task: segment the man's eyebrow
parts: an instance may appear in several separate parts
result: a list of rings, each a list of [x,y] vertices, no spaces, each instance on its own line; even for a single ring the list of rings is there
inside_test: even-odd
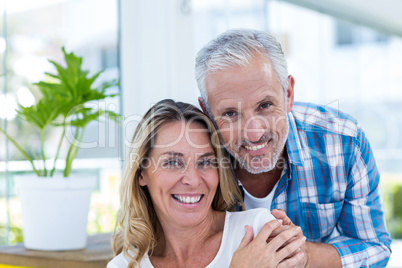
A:
[[[267,96],[261,100],[257,102],[257,105],[259,105],[267,101],[274,101],[277,99],[273,96]]]
[[[236,110],[238,107],[240,100],[233,100],[229,101],[225,99],[216,105],[218,106],[216,107],[218,111],[231,110]],[[229,107],[225,107],[225,104],[232,105]]]
[[[232,106],[230,107],[218,107],[218,111],[222,112],[229,111],[237,110],[239,108],[237,107]]]
[[[268,95],[256,103],[258,105],[262,104],[263,102],[270,101],[277,101],[277,100],[276,96],[272,95]],[[236,110],[240,107],[236,106],[238,107],[233,106],[229,107],[225,107],[217,106],[218,110],[220,113],[228,111],[238,111]]]

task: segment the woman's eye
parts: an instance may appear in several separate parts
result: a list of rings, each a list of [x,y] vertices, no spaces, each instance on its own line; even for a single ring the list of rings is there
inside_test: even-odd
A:
[[[202,160],[200,163],[201,166],[206,166],[211,164],[211,161],[209,160]]]
[[[216,162],[215,158],[207,158],[209,159],[204,159],[199,162],[199,166],[202,167],[215,167]]]
[[[180,160],[176,159],[170,159],[163,162],[163,163],[162,167],[165,168],[178,168],[182,166],[182,162]]]

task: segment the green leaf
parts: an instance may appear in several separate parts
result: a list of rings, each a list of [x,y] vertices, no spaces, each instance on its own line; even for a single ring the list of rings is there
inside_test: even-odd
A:
[[[98,110],[94,112],[88,111],[83,111],[80,113],[81,117],[75,119],[68,122],[68,124],[72,126],[84,128],[87,125],[92,121],[96,120],[104,113],[100,110]]]
[[[33,160],[25,150],[10,136],[1,128],[0,127],[0,132],[4,134],[9,141],[14,145],[24,158],[30,162],[33,170],[39,177],[40,175],[40,173],[36,168],[33,162]]]
[[[108,116],[107,118],[112,120],[119,124],[121,124],[122,123],[124,118],[120,115],[111,111],[104,111]]]
[[[62,48],[65,64],[61,64],[49,59],[49,62],[55,67],[56,73],[46,73],[46,78],[42,81],[35,83],[43,97],[36,104],[29,107],[25,107],[19,106],[17,113],[18,117],[36,127],[40,130],[42,139],[42,161],[46,160],[44,155],[45,131],[49,126],[54,127],[63,127],[70,126],[75,127],[78,143],[71,147],[65,157],[66,161],[66,168],[64,174],[68,175],[71,169],[71,165],[78,151],[78,147],[86,126],[91,122],[103,118],[121,122],[122,118],[114,112],[101,110],[98,106],[90,106],[92,104],[110,97],[119,95],[106,93],[107,89],[118,86],[119,82],[115,80],[103,82],[100,86],[96,86],[96,81],[100,76],[102,71],[96,73],[91,76],[89,71],[82,69],[83,58],[76,56],[73,52],[68,53]],[[59,149],[65,136],[64,130],[59,140]],[[58,148],[56,159],[60,151]],[[54,167],[50,172],[54,174]],[[39,174],[46,174],[45,170]]]

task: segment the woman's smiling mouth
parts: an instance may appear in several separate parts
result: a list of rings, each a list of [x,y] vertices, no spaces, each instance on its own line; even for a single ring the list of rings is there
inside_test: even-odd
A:
[[[201,195],[192,196],[184,195],[179,195],[173,194],[172,197],[176,200],[181,203],[188,204],[194,204],[200,202],[200,201],[203,196],[203,194]]]

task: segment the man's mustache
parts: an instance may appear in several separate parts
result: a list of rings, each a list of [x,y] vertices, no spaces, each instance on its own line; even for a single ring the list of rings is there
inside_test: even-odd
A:
[[[238,148],[239,148],[242,146],[254,146],[254,145],[263,143],[267,142],[271,140],[275,141],[275,135],[272,133],[267,133],[262,136],[261,137],[258,141],[251,141],[247,139],[244,138],[240,140],[237,144]]]

